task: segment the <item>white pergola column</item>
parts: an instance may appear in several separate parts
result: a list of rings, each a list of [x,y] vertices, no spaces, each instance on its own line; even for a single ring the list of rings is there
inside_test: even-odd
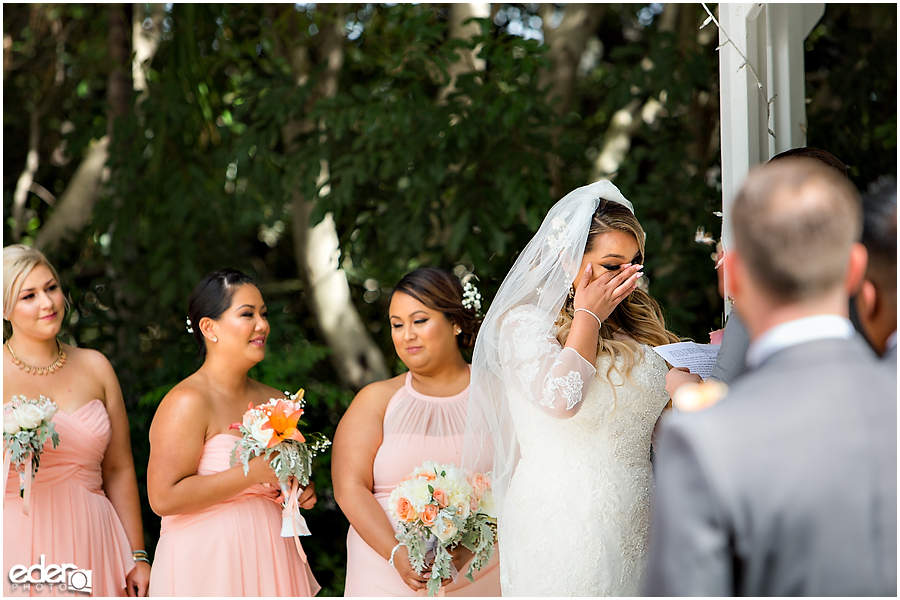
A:
[[[720,117],[723,211],[722,242],[727,251],[732,245],[731,208],[733,200],[751,168],[767,161],[776,154],[790,148],[806,146],[806,114],[804,41],[824,13],[824,4],[719,3],[719,43]],[[731,309],[726,302],[726,313]],[[726,275],[725,288],[729,287]]]

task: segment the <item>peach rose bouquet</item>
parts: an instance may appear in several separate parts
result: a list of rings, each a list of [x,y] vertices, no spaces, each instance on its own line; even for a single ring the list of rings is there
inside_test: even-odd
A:
[[[275,399],[255,407],[251,403],[241,422],[232,424],[230,428],[239,430],[242,436],[236,443],[231,459],[231,467],[241,461],[246,476],[249,469],[249,460],[257,456],[264,456],[271,459],[269,464],[278,477],[284,501],[283,519],[281,537],[311,534],[299,510],[299,497],[301,488],[309,484],[313,457],[325,450],[332,443],[321,433],[301,433],[298,428],[306,424],[300,419],[304,412],[304,389],[294,394],[285,393],[285,398]]]
[[[3,405],[4,482],[6,481],[10,468],[14,465],[20,480],[20,497],[24,498],[22,509],[25,514],[29,515],[31,482],[39,469],[41,456],[46,441],[51,441],[55,449],[59,443],[59,437],[55,429],[52,419],[58,409],[57,404],[42,395],[37,399],[30,399],[23,396],[13,396],[10,402]]]
[[[399,522],[400,530],[396,537],[401,544],[408,547],[411,565],[420,573],[431,563],[431,574],[427,584],[429,596],[437,595],[442,580],[453,576],[451,550],[461,543],[475,555],[466,574],[467,578],[474,582],[473,571],[482,569],[492,557],[496,536],[496,515],[491,488],[490,473],[467,473],[451,464],[439,464],[434,461],[427,461],[417,468],[392,491],[389,502],[389,512]]]

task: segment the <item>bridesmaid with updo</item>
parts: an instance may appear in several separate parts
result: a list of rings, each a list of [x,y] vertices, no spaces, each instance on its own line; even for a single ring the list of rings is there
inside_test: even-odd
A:
[[[479,324],[474,307],[463,306],[463,288],[457,278],[438,268],[420,268],[404,276],[391,292],[389,320],[395,351],[409,371],[393,378],[368,385],[358,393],[338,425],[333,444],[332,471],[335,499],[351,524],[347,538],[348,556],[345,596],[372,596],[393,597],[422,595],[430,573],[417,573],[410,564],[406,547],[396,543],[397,524],[387,511],[390,492],[414,469],[427,460],[461,465],[471,370],[461,351],[473,348]],[[442,589],[446,596],[500,596],[498,553],[482,571],[476,571],[474,584],[464,576],[473,554],[460,545],[455,551],[454,565],[460,573],[455,582],[447,581]],[[490,456],[480,466],[488,472]]]
[[[281,537],[282,517],[277,477],[264,457],[251,458],[246,476],[240,461],[232,468],[229,463],[240,434],[229,427],[241,421],[250,404],[257,406],[285,394],[248,377],[249,370],[265,358],[269,327],[266,304],[253,280],[238,270],[226,269],[211,273],[198,283],[189,298],[188,313],[202,363],[197,371],[176,385],[161,401],[150,428],[151,451],[147,479],[150,504],[163,519],[150,586],[151,596],[313,596],[320,589],[304,556],[295,546],[295,539]],[[310,509],[317,501],[312,481],[299,498],[301,508]]]
[[[55,449],[50,441],[43,447],[39,470],[31,484],[28,506],[20,495],[20,477],[13,466],[7,477],[3,513],[3,595],[57,595],[74,597],[78,591],[90,591],[95,596],[146,596],[151,568],[144,543],[138,491],[125,406],[116,374],[106,357],[99,352],[65,344],[58,339],[67,306],[56,270],[39,250],[23,245],[10,245],[3,249],[3,309],[5,342],[3,350],[3,388],[5,404],[15,395],[37,400],[41,395],[53,401],[59,409],[51,419],[60,441]],[[10,570],[19,564],[27,569],[43,563],[46,570],[32,569],[27,575],[45,581],[31,584],[10,581]],[[74,565],[79,570],[91,572],[91,579],[68,578],[74,569],[55,570],[52,566]]]

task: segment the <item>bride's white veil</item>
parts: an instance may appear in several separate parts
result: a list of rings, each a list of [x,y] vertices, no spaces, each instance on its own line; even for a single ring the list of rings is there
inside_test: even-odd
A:
[[[574,190],[557,202],[549,211],[537,232],[518,257],[492,302],[479,331],[473,356],[467,422],[462,462],[463,468],[485,471],[484,460],[493,454],[493,491],[499,518],[501,517],[509,482],[519,457],[519,446],[506,392],[509,387],[508,378],[516,376],[503,370],[499,339],[502,321],[513,307],[530,304],[546,327],[546,331],[551,331],[581,264],[592,218],[601,198],[625,205],[634,213],[633,206],[611,182],[603,180]],[[535,344],[541,343],[542,339],[534,339]]]

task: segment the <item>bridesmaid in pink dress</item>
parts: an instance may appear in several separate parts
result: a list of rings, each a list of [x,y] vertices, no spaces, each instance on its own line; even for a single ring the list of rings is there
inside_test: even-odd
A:
[[[129,427],[121,390],[109,361],[98,351],[72,347],[57,340],[65,310],[65,301],[55,269],[40,252],[27,246],[11,245],[3,250],[3,314],[13,330],[5,345],[3,360],[3,385],[5,402],[17,395],[35,399],[42,395],[56,402],[59,410],[52,419],[60,440],[56,449],[48,442],[43,451],[39,470],[32,483],[28,507],[19,495],[20,479],[12,468],[5,484],[3,537],[3,595],[71,596],[82,586],[96,596],[146,596],[151,571],[144,546],[138,491],[129,437]],[[91,571],[91,581],[67,579],[75,568],[66,569],[62,575],[47,568],[43,577],[37,568],[29,573],[36,583],[11,583],[9,573],[16,564],[26,568],[41,565],[74,565],[77,569]]]
[[[239,436],[228,427],[241,420],[249,404],[258,405],[285,394],[248,378],[248,370],[265,358],[265,345],[269,330],[263,298],[251,278],[231,268],[208,274],[195,288],[189,300],[189,318],[204,361],[199,369],[172,389],[161,402],[150,429],[151,451],[147,475],[149,500],[154,511],[163,517],[150,586],[151,596],[314,596],[320,589],[306,561],[291,538],[280,538],[282,520],[277,477],[262,457],[251,459],[246,477],[241,464],[229,467],[230,455]],[[300,498],[301,508],[311,508],[317,500],[312,483]]]
[[[336,430],[333,448],[332,472],[335,498],[351,524],[347,538],[348,558],[345,596],[424,596],[428,573],[418,574],[410,564],[406,547],[396,544],[397,524],[387,512],[391,490],[425,460],[461,464],[470,374],[460,349],[474,347],[478,324],[474,309],[463,307],[463,288],[455,277],[440,269],[422,268],[407,274],[392,291],[389,313],[392,336],[398,356],[409,369],[408,373],[364,387],[352,402]],[[482,571],[476,572],[473,584],[465,576],[472,553],[459,545],[454,563],[460,573],[454,582],[447,580],[441,590],[444,596],[500,596],[498,553]],[[481,470],[490,470],[490,464],[482,463]]]

